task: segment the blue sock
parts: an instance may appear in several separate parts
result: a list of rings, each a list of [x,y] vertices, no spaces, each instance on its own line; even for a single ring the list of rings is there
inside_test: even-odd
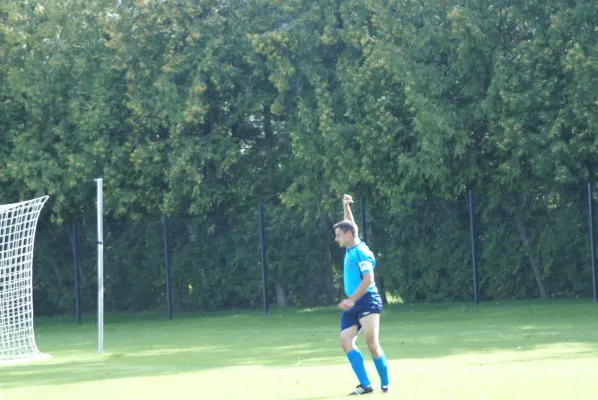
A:
[[[366,371],[363,357],[360,351],[355,349],[347,353],[347,357],[361,385],[366,386],[370,386],[371,384]]]
[[[389,384],[388,366],[387,365],[385,354],[383,353],[379,359],[375,359],[372,355],[372,358],[381,380],[381,386],[388,386]]]

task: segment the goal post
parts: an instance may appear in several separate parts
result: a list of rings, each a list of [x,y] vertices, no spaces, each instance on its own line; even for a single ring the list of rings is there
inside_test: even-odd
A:
[[[102,178],[95,179],[96,184],[97,208],[97,244],[98,258],[97,262],[98,284],[98,313],[97,317],[98,335],[98,353],[101,357],[104,352],[104,283],[103,260],[103,190],[103,182]]]
[[[51,357],[39,351],[36,344],[34,333],[33,308],[33,254],[36,229],[39,215],[49,196],[44,196],[34,199],[12,204],[0,205],[0,363],[43,359]]]

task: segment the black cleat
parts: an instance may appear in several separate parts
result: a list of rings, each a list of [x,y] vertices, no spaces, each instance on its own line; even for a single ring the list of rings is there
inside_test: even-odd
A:
[[[369,394],[373,392],[375,390],[371,387],[373,386],[364,386],[360,384],[354,390],[354,391],[349,394],[350,396],[355,395],[360,395]]]
[[[389,394],[390,392],[389,386],[382,386],[381,389],[382,393],[385,394]]]

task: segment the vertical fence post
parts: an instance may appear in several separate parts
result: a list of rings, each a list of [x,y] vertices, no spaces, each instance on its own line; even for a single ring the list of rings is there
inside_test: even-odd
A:
[[[260,203],[258,206],[259,228],[260,238],[261,255],[262,273],[263,295],[263,302],[264,314],[267,315],[268,311],[268,304],[267,281],[267,269],[266,244],[264,226],[263,209],[263,205]]]
[[[168,219],[165,213],[162,218],[163,238],[164,253],[165,271],[166,297],[167,305],[167,309],[168,319],[172,319],[173,313],[172,297],[171,282],[171,274],[168,245]]]
[[[360,218],[361,222],[362,238],[364,242],[367,242],[367,234],[366,223],[365,206],[365,202],[363,197],[360,197]]]
[[[475,306],[477,307],[479,303],[478,271],[476,244],[475,220],[474,203],[473,193],[470,188],[468,192],[469,202],[470,226],[471,245],[472,257],[473,279],[474,301]]]
[[[593,190],[593,183],[588,181],[588,200],[589,216],[590,238],[591,258],[592,276],[593,298],[593,302],[596,303],[597,302],[596,279],[596,254],[595,243],[594,220],[594,213]]]
[[[79,274],[78,251],[78,232],[76,223],[73,223],[72,232],[73,242],[72,240],[72,245],[74,264],[74,274],[75,296],[75,306],[76,318],[77,324],[81,324],[80,296],[80,278]]]
[[[362,238],[364,242],[367,242],[367,228],[365,208],[365,201],[363,197],[360,197],[360,221],[362,232]],[[388,304],[388,302],[385,293],[384,284],[384,280],[382,276],[376,277],[378,289],[379,289],[381,298],[384,305]]]

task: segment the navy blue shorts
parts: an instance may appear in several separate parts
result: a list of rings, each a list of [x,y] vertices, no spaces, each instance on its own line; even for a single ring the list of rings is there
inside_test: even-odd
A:
[[[382,301],[379,293],[374,293],[366,292],[356,303],[351,309],[343,311],[341,318],[341,331],[356,325],[359,332],[361,329],[361,325],[359,322],[360,319],[369,314],[380,314],[382,311]]]

